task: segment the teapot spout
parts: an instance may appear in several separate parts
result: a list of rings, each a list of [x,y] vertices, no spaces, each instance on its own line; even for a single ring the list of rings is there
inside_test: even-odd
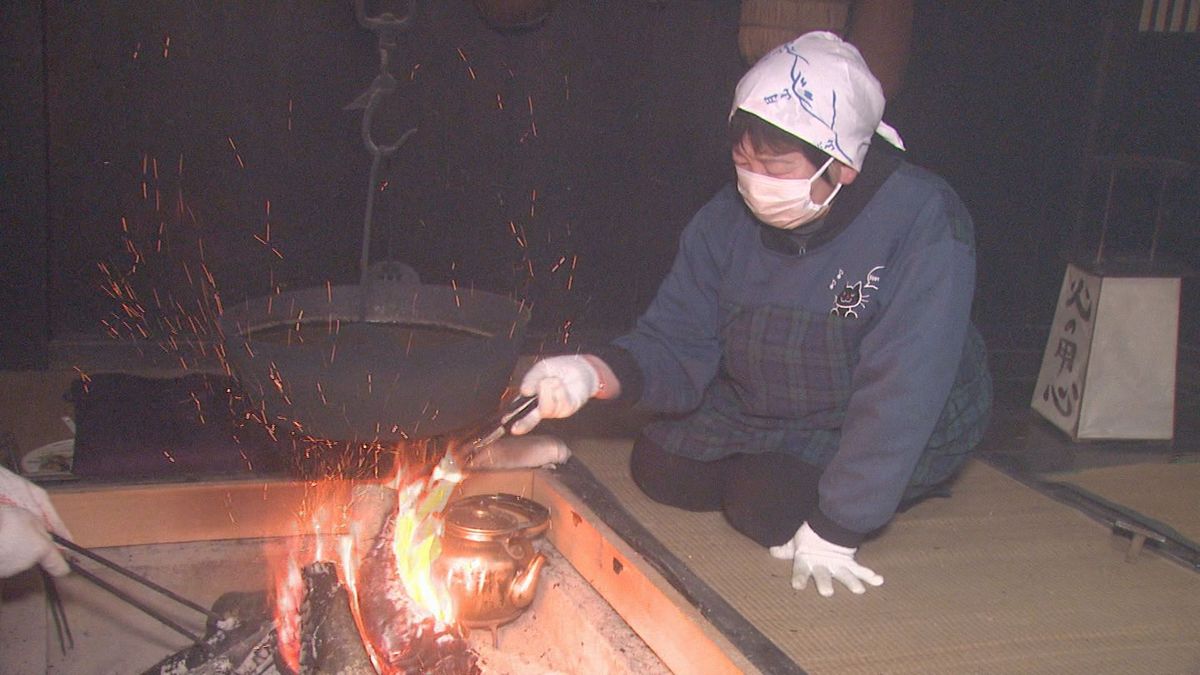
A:
[[[517,608],[525,608],[532,602],[536,589],[540,571],[546,561],[546,556],[539,551],[530,561],[523,571],[519,573],[510,586],[509,595],[510,603]]]

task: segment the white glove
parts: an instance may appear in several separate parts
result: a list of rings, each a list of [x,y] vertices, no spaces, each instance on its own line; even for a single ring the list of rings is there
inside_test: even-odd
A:
[[[0,577],[10,576],[39,563],[51,574],[62,575],[69,571],[68,564],[52,541],[48,531],[52,531],[68,539],[72,537],[57,513],[44,490],[0,466]]]
[[[884,578],[872,570],[856,563],[854,558],[857,548],[839,546],[822,539],[806,522],[799,529],[792,539],[783,545],[770,547],[770,554],[777,559],[793,559],[792,587],[798,590],[805,590],[810,576],[815,579],[819,594],[825,598],[833,595],[833,578],[847,587],[852,593],[861,594],[865,592],[864,582],[873,586],[883,585]]]
[[[520,389],[522,396],[538,395],[538,407],[512,425],[511,432],[516,436],[532,430],[542,419],[564,418],[573,415],[600,389],[600,375],[587,359],[580,355],[565,355],[546,358],[536,363],[523,378]]]

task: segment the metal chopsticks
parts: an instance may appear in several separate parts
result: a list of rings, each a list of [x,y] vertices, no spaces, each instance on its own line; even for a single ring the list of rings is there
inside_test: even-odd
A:
[[[167,589],[160,585],[56,534],[50,533],[55,543],[99,563],[120,574],[144,586],[208,617],[218,621],[222,619],[220,615]],[[200,640],[198,636],[152,608],[104,580],[81,567],[74,559],[68,557],[67,560],[73,572],[127,603],[142,611],[166,626],[196,642]]]
[[[142,611],[166,626],[195,642],[199,642],[200,637],[136,599],[88,571],[82,568],[75,560],[68,558],[68,563],[72,571],[80,576],[112,594],[123,601]]]
[[[73,637],[67,619],[63,603],[53,576],[40,567],[43,580],[43,585],[46,596],[49,611],[53,619],[61,651],[65,655],[68,649],[73,649],[74,645]]]
[[[534,395],[520,397],[511,402],[507,410],[494,421],[495,426],[487,429],[488,433],[483,434],[476,438],[460,460],[461,465],[467,467],[482,449],[509,433],[513,424],[537,408],[538,402],[538,397]]]
[[[163,587],[144,577],[107,559],[56,534],[52,534],[54,542],[70,550],[93,560],[181,604],[205,615],[209,618],[215,620],[222,620],[220,615]]]

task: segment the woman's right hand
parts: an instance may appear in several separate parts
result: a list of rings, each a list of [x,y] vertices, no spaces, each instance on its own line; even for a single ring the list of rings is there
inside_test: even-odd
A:
[[[601,390],[601,375],[591,361],[594,357],[579,355],[562,355],[539,360],[525,375],[520,386],[520,393],[524,396],[538,396],[538,407],[512,425],[511,433],[518,435],[528,433],[543,419],[563,418],[571,416],[580,410],[586,402]]]
[[[51,531],[69,539],[71,535],[57,513],[44,489],[0,466],[0,578],[14,575],[37,564],[56,576],[65,575],[69,570],[69,566],[49,535]]]

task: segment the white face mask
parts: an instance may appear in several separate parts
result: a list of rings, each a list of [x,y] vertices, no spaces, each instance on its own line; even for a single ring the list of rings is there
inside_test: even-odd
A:
[[[834,161],[832,157],[809,179],[781,179],[737,168],[738,188],[745,202],[758,219],[767,224],[780,229],[790,230],[815,220],[824,215],[833,199],[843,186],[839,182],[825,203],[817,204],[812,201],[811,192],[813,182],[822,175]]]

